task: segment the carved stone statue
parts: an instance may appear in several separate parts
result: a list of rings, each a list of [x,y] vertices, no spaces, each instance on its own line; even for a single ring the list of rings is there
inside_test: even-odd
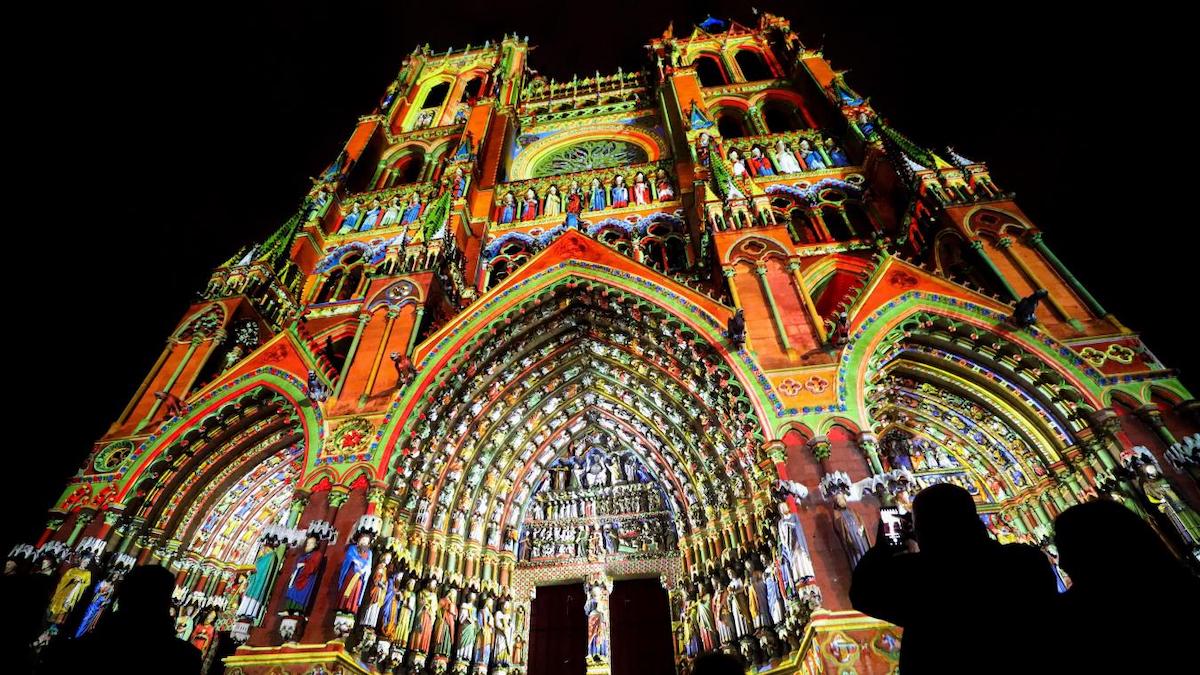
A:
[[[601,580],[591,584],[588,590],[588,599],[585,604],[584,609],[588,617],[587,632],[587,654],[589,659],[597,663],[607,662],[609,654],[609,600],[607,587]]]

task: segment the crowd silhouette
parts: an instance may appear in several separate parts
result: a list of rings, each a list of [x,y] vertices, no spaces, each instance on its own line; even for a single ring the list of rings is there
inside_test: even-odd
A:
[[[879,531],[875,544],[854,569],[850,597],[854,609],[903,627],[899,674],[954,673],[1162,673],[1195,672],[1200,663],[1186,638],[1195,638],[1200,600],[1200,581],[1177,560],[1152,528],[1136,514],[1116,502],[1100,500],[1065,509],[1054,524],[1060,566],[1072,581],[1070,589],[1060,595],[1049,559],[1040,549],[1024,544],[999,544],[988,536],[968,491],[950,484],[939,484],[921,491],[913,501],[911,538],[896,545]]]
[[[1024,544],[1000,544],[990,537],[968,492],[949,483],[923,489],[913,501],[911,526],[902,537],[889,539],[882,519],[875,543],[854,569],[849,599],[856,610],[903,627],[899,669],[901,675],[936,673],[1195,673],[1200,666],[1195,645],[1200,609],[1200,578],[1174,555],[1155,530],[1141,517],[1117,502],[1101,499],[1068,508],[1054,522],[1059,566],[1070,579],[1070,588],[1060,594],[1057,576],[1043,550]],[[8,672],[72,673],[119,668],[122,673],[201,673],[201,651],[176,635],[171,613],[175,577],[162,566],[142,566],[129,571],[118,589],[115,611],[105,615],[91,632],[80,637],[55,639],[38,654],[31,648],[44,624],[45,608],[53,590],[52,577],[37,574],[3,577],[9,624],[3,635]],[[738,656],[716,652],[696,658],[691,675],[721,675],[746,672]]]
[[[61,640],[51,644],[47,649],[41,664],[34,672],[41,674],[80,673],[93,671],[131,673],[169,673],[181,675],[200,675],[202,663],[201,653],[197,648],[175,636],[174,623],[170,614],[172,594],[175,588],[175,577],[162,566],[135,567],[125,578],[116,597],[117,607],[115,612],[101,620],[95,630],[77,639]]]

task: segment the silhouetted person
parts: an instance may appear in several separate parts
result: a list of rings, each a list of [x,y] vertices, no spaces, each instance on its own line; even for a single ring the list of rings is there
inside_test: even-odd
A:
[[[745,675],[745,667],[740,658],[721,652],[709,652],[696,658],[691,671],[692,675]]]
[[[14,574],[0,577],[0,598],[4,598],[5,618],[5,628],[0,631],[0,654],[4,654],[4,672],[31,673],[34,666],[32,644],[39,636],[45,624],[46,610],[55,589],[54,580],[50,577],[37,574]]]
[[[1056,595],[1055,575],[1045,554],[1035,547],[1019,544],[1001,545],[989,537],[968,491],[945,482],[922,490],[913,501],[913,532],[919,551],[908,551],[889,542],[880,529],[875,543],[855,568],[849,595],[854,609],[905,628],[901,641],[900,674],[905,675],[932,673],[1028,673],[1048,670],[1043,653],[1050,638],[1043,626]]]
[[[198,675],[201,671],[201,654],[195,647],[174,636],[174,625],[169,613],[175,583],[174,576],[162,566],[143,566],[132,569],[122,582],[116,597],[116,611],[102,619],[94,631],[76,640],[65,640],[49,647],[40,672],[45,674],[99,672],[146,673],[169,673],[181,675]]]
[[[1060,596],[1057,620],[1065,665],[1075,672],[1098,673],[1169,673],[1196,672],[1200,667],[1196,651],[1199,634],[1196,614],[1200,609],[1200,582],[1177,560],[1152,528],[1141,517],[1115,501],[1099,500],[1067,508],[1055,521],[1059,565],[1072,581],[1069,590]]]

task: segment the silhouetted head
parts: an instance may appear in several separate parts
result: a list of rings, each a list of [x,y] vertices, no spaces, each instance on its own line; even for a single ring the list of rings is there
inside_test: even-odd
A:
[[[936,554],[957,549],[987,540],[986,528],[978,516],[974,500],[965,489],[949,483],[942,483],[927,488],[919,493],[913,501],[913,523],[915,536],[922,552]]]
[[[692,671],[693,675],[744,675],[745,667],[739,658],[722,652],[711,652],[699,656],[694,662]]]
[[[26,646],[33,642],[42,630],[46,606],[50,602],[55,586],[54,580],[48,576],[36,574],[5,576],[0,583],[0,597],[5,598],[7,634],[3,637]]]
[[[175,589],[175,577],[166,568],[156,565],[136,567],[126,575],[121,585],[118,597],[118,612],[125,620],[148,623],[165,619],[169,620],[169,610],[173,593]]]
[[[1166,584],[1186,573],[1154,530],[1138,515],[1119,503],[1106,500],[1097,500],[1071,507],[1059,515],[1055,523],[1055,542],[1058,550],[1060,567],[1070,576],[1073,585],[1086,588],[1111,585],[1122,579],[1140,579],[1141,583]]]

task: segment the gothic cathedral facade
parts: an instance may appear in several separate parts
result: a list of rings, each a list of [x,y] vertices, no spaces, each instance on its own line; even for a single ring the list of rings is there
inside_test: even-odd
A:
[[[781,18],[764,13],[753,26],[709,19],[683,35],[668,31],[650,41],[645,69],[554,81],[533,70],[527,40],[514,36],[464,49],[412,51],[374,111],[360,118],[339,156],[320,174],[293,219],[217,268],[137,391],[51,509],[43,537],[11,552],[9,565],[60,576],[51,632],[85,633],[102,615],[122,575],[135,565],[162,564],[176,575],[181,634],[213,659],[221,638],[240,645],[224,663],[232,673],[335,671],[513,674],[537,671],[530,617],[539,585],[583,583],[587,672],[615,672],[622,647],[607,607],[612,584],[631,578],[659,578],[671,617],[670,646],[678,670],[705,650],[735,649],[766,672],[885,672],[896,665],[900,632],[850,609],[847,593],[851,568],[873,538],[881,504],[906,508],[912,493],[948,481],[970,490],[990,531],[1002,541],[1027,541],[1047,549],[1055,514],[1080,501],[1111,497],[1142,513],[1183,558],[1198,554],[1200,406],[1169,370],[1072,275],[984,163],[910,140]]]

